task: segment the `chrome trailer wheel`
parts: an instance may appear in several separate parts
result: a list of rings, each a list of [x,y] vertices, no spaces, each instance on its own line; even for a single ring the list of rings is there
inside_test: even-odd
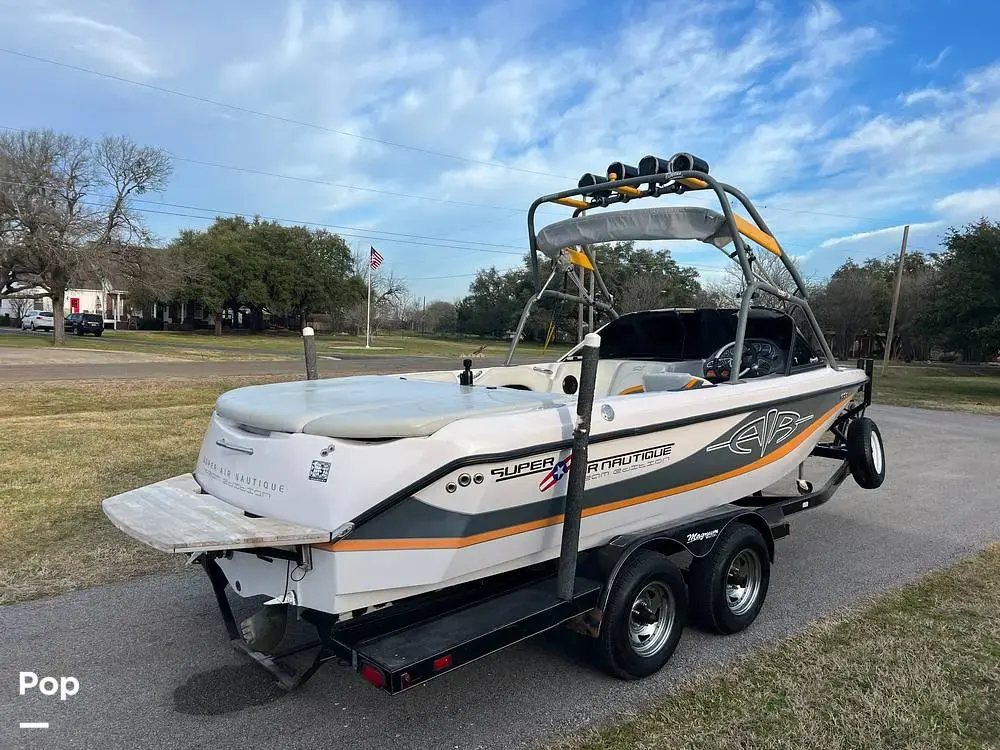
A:
[[[629,616],[629,633],[631,649],[640,657],[655,655],[663,646],[673,629],[676,615],[676,603],[670,589],[659,581],[652,581],[639,593],[632,605]]]
[[[606,670],[621,679],[634,679],[648,676],[658,671],[670,659],[680,640],[687,617],[688,602],[687,591],[681,571],[665,555],[641,548],[630,556],[612,583],[596,644],[599,659]]]
[[[757,552],[751,546],[742,550],[731,563],[727,572],[725,585],[727,604],[733,614],[739,616],[748,612],[758,600],[761,586],[762,574],[762,565]]]
[[[736,522],[729,525],[721,534],[711,552],[704,557],[695,559],[691,565],[689,585],[693,621],[703,630],[723,634],[731,634],[747,628],[757,617],[762,607],[769,585],[771,559],[767,543],[759,530],[747,524]]]

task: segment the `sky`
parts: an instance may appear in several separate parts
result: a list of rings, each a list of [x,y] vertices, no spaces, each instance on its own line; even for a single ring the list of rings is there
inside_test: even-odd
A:
[[[788,253],[796,257],[806,278],[822,279],[844,262],[897,253],[907,223],[910,249],[936,252],[948,228],[1000,213],[1000,53],[995,44],[1000,4],[980,0],[852,0],[838,3],[717,0],[679,2],[387,0],[348,2],[281,0],[149,3],[136,0],[0,0],[0,128],[49,128],[88,137],[119,133],[169,151],[175,167],[167,189],[137,204],[160,240],[167,243],[181,228],[206,228],[217,214],[253,214],[337,231],[361,254],[373,244],[386,260],[379,273],[394,273],[415,297],[454,300],[465,293],[478,268],[518,266],[527,250],[526,209],[537,196],[572,188],[584,172],[602,173],[611,162],[688,151],[707,159],[712,174],[748,193]],[[674,257],[712,281],[727,260],[718,250],[700,243],[670,244]],[[540,225],[564,218],[568,212],[552,207],[539,217]]]

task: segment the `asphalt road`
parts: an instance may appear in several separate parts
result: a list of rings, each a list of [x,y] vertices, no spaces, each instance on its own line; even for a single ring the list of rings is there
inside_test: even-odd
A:
[[[996,488],[996,458],[1000,453],[1000,419],[888,407],[871,410],[887,441],[889,477],[879,492],[862,492],[850,479],[828,504],[792,518],[792,536],[780,541],[768,601],[755,625],[737,636],[713,637],[688,629],[673,660],[657,676],[641,682],[621,683],[596,670],[571,634],[551,633],[491,656],[395,698],[385,696],[347,669],[329,664],[298,693],[282,697],[263,672],[228,647],[207,580],[197,571],[118,585],[0,609],[0,747],[313,748],[401,747],[414,748],[503,748],[535,746],[553,735],[612,719],[666,692],[682,678],[800,630],[810,621],[963,558],[1000,537],[1000,502]],[[19,670],[79,679],[80,693],[66,701],[16,693]],[[18,730],[20,721],[50,721],[48,730]]]

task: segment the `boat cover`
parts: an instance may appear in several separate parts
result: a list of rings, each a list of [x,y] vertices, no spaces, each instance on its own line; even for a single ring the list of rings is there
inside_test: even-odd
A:
[[[661,207],[608,212],[571,218],[548,225],[537,233],[537,248],[551,258],[557,257],[563,248],[583,245],[632,240],[700,240],[722,249],[733,241],[723,214],[701,207]]]
[[[357,376],[244,387],[225,393],[217,399],[216,410],[221,417],[253,428],[290,433],[304,433],[336,438],[368,439],[428,436],[457,419],[515,413],[559,406],[573,400],[568,396],[504,388],[468,387],[453,383],[389,376]]]

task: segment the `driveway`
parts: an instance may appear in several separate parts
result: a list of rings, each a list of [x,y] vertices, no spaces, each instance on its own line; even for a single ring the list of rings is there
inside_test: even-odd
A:
[[[594,669],[575,639],[559,632],[532,639],[391,699],[347,669],[329,664],[298,693],[282,697],[262,670],[242,659],[228,646],[207,580],[197,571],[153,578],[0,609],[0,747],[314,748],[507,748],[536,746],[553,735],[612,719],[664,693],[686,677],[797,632],[809,622],[968,556],[996,539],[1000,525],[994,466],[1000,451],[1000,419],[890,407],[873,407],[869,413],[878,421],[886,440],[889,478],[878,492],[863,492],[849,480],[830,503],[792,518],[792,536],[780,541],[768,599],[760,617],[748,631],[731,637],[713,637],[688,629],[668,667],[649,680],[623,683]],[[80,693],[66,701],[16,695],[18,670],[79,679]],[[19,721],[50,721],[48,730],[17,730]]]

